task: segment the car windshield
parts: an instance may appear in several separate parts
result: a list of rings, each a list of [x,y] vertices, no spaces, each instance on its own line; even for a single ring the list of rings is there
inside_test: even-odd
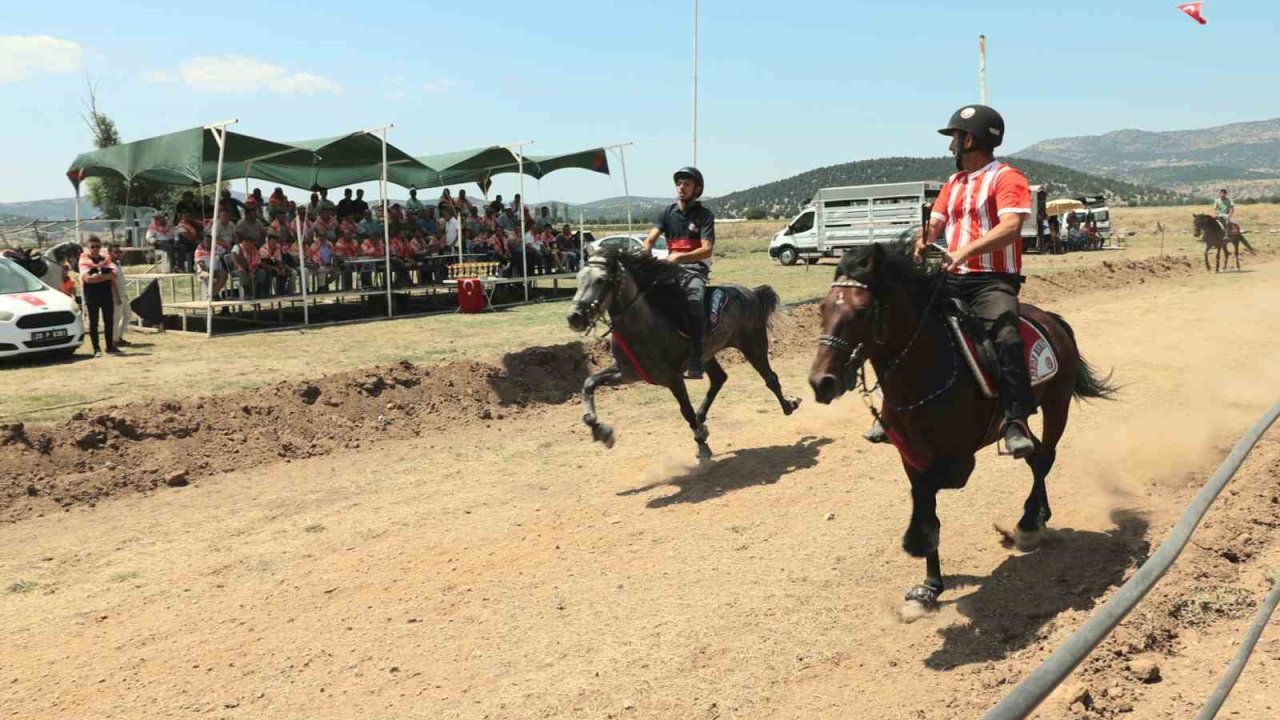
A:
[[[625,248],[629,247],[635,242],[632,238],[626,237],[615,237],[602,240],[600,245],[604,248]]]
[[[0,294],[27,293],[46,289],[42,282],[10,260],[0,258]]]

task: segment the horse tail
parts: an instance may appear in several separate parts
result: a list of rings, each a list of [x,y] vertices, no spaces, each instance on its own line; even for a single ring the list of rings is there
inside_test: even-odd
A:
[[[763,319],[766,325],[770,324],[772,317],[777,310],[780,303],[780,298],[776,291],[769,285],[761,285],[752,289],[752,293],[760,305],[763,312]]]
[[[1075,349],[1077,362],[1076,379],[1072,395],[1078,399],[1111,399],[1118,392],[1119,387],[1110,381],[1114,373],[1110,372],[1104,377],[1099,377],[1098,373],[1085,359],[1079,351],[1073,328],[1063,317],[1055,313],[1047,312],[1049,316],[1062,326],[1070,338]]]
[[[1245,237],[1243,231],[1237,235],[1239,240],[1252,255],[1257,255],[1255,250]]]

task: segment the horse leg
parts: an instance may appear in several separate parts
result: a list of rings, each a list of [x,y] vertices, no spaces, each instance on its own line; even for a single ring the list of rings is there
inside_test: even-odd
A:
[[[1206,243],[1206,248],[1204,254],[1204,262],[1206,267],[1206,271],[1210,271],[1210,267],[1208,261],[1208,255],[1213,247]]]
[[[710,383],[708,390],[696,414],[698,425],[704,424],[709,410],[717,395],[727,379],[727,373],[713,356],[703,364]]]
[[[766,386],[776,397],[784,414],[788,416],[794,412],[800,405],[801,401],[798,397],[784,396],[778,377],[772,370],[768,358],[768,340],[767,333],[762,333],[752,342],[746,343],[744,347],[740,349],[749,362],[765,382]]]
[[[697,452],[699,461],[709,460],[712,454],[710,449],[706,442],[709,433],[706,427],[699,418],[693,407],[689,397],[686,385],[682,378],[677,376],[670,389],[678,403],[683,416],[689,424],[698,447]]]
[[[616,364],[588,377],[584,383],[583,390],[583,402],[585,410],[583,417],[583,421],[592,431],[593,440],[602,442],[606,448],[611,448],[614,443],[614,431],[609,425],[598,422],[595,405],[594,394],[597,387],[614,383],[622,379],[622,373]]]
[[[940,536],[940,522],[936,515],[936,498],[938,487],[934,482],[931,471],[919,471],[906,467],[907,473],[910,480],[913,506],[910,524],[903,537],[903,548],[909,555],[926,558],[926,578],[922,583],[907,590],[901,612],[902,622],[911,622],[938,608],[938,599],[944,588],[938,551]]]
[[[1241,271],[1240,262],[1240,241],[1236,240],[1234,243],[1234,248],[1237,270],[1237,271]]]

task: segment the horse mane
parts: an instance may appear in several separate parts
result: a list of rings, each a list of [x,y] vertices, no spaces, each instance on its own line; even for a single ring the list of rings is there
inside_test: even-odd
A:
[[[888,243],[870,244],[853,248],[846,251],[837,267],[835,278],[849,278],[869,285],[873,293],[881,294],[885,288],[877,286],[877,278],[871,277],[870,266],[871,260],[877,253],[877,246],[883,250],[879,272],[879,280],[887,279],[890,284],[903,286],[917,306],[925,305],[933,295],[940,270],[928,263],[919,263],[914,259],[914,242],[902,240]]]
[[[656,285],[669,284],[674,285],[679,283],[684,275],[680,265],[656,258],[649,254],[632,252],[622,248],[605,248],[594,256],[603,258],[609,264],[617,263],[629,273],[641,290],[647,290]]]

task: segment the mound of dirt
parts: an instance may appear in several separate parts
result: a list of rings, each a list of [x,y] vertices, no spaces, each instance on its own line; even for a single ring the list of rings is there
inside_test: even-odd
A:
[[[407,362],[338,374],[315,380],[283,383],[233,394],[176,401],[168,400],[82,411],[63,424],[33,432],[20,423],[0,424],[0,466],[7,469],[0,481],[0,520],[11,521],[53,508],[95,503],[101,498],[123,492],[148,491],[164,485],[178,486],[205,476],[276,461],[318,456],[384,439],[419,436],[422,432],[465,429],[470,424],[498,420],[529,405],[566,402],[577,395],[589,370],[589,358],[582,343],[530,348],[505,356],[499,365],[465,361],[424,368]]]
[[[1093,266],[1063,272],[1028,277],[1020,293],[1021,300],[1049,309],[1053,302],[1069,295],[1118,289],[1159,279],[1188,276],[1204,272],[1193,264],[1192,259],[1185,256],[1171,256],[1119,261],[1105,261]]]

